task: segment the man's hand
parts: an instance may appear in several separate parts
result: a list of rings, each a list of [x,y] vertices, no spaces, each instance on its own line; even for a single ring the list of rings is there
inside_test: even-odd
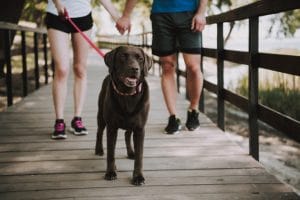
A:
[[[192,20],[191,30],[193,30],[195,32],[199,32],[203,31],[206,24],[206,20],[205,15],[200,14],[196,13]]]
[[[131,27],[130,18],[128,17],[122,16],[122,17],[118,19],[116,23],[116,27],[120,33],[121,34],[123,35],[127,30],[129,34],[130,33]]]

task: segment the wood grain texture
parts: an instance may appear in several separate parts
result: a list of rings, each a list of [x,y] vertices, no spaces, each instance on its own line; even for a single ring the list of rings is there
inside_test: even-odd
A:
[[[84,121],[89,131],[89,136],[77,137],[68,133],[68,140],[54,141],[49,138],[53,128],[54,117],[51,96],[51,86],[44,87],[28,97],[23,101],[9,108],[0,115],[1,126],[0,135],[0,200],[37,199],[50,199],[113,200],[117,199],[132,200],[230,200],[234,199],[249,200],[276,200],[283,199],[295,200],[299,198],[290,188],[279,181],[265,170],[261,164],[257,162],[236,144],[229,140],[203,113],[200,117],[201,128],[194,132],[183,131],[177,135],[167,135],[162,132],[168,117],[161,91],[158,77],[148,76],[151,94],[151,109],[146,129],[144,160],[144,175],[147,183],[141,187],[135,187],[130,184],[133,167],[133,161],[126,158],[126,152],[124,138],[124,131],[119,132],[116,151],[116,162],[118,173],[118,179],[114,181],[107,181],[103,179],[106,166],[106,154],[102,157],[94,155],[94,149],[96,134],[97,99],[102,80],[108,71],[101,60],[92,53],[89,58],[89,78],[87,99],[83,116]],[[179,116],[184,124],[186,118],[186,109],[189,103],[180,95],[178,101]],[[72,111],[71,78],[69,83],[70,95],[68,95],[65,114],[68,127],[72,116]]]

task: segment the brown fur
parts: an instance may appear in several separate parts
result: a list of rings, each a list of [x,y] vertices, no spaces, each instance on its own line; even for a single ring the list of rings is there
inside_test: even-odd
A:
[[[140,185],[144,183],[143,170],[143,153],[144,143],[145,125],[147,120],[149,109],[149,89],[145,77],[152,65],[152,59],[144,53],[144,51],[140,48],[129,46],[121,46],[111,51],[105,55],[105,62],[109,69],[109,75],[104,79],[99,96],[98,105],[98,114],[97,118],[98,122],[97,139],[95,151],[96,155],[104,155],[102,142],[103,136],[103,132],[106,126],[107,136],[107,168],[105,176],[105,180],[113,180],[117,178],[115,162],[115,149],[118,129],[125,129],[125,138],[128,158],[134,159],[134,169],[133,173],[132,184],[136,185]],[[134,151],[131,144],[131,136],[133,132]],[[137,80],[137,85],[135,85],[135,81],[127,77],[135,78]]]

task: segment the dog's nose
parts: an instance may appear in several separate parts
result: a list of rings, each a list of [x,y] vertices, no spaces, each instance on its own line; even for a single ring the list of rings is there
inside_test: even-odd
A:
[[[137,67],[130,67],[131,71],[135,73],[137,73],[139,70],[139,68]]]

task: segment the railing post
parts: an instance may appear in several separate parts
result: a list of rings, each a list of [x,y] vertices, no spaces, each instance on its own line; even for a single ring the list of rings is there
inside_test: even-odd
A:
[[[200,65],[200,69],[202,73],[203,79],[202,86],[201,90],[202,89],[200,98],[199,103],[199,110],[204,113],[205,111],[204,96],[205,98],[204,94],[205,96],[204,91],[204,79],[203,64],[203,57],[204,59],[203,52],[203,35],[201,31],[201,56]]]
[[[35,73],[35,89],[38,89],[40,85],[39,84],[39,72],[38,57],[38,35],[35,31],[34,36],[34,58],[35,68],[34,73],[35,71],[34,75]]]
[[[48,59],[47,44],[47,34],[43,34],[43,44],[44,60],[44,72],[45,80],[45,84],[48,84]]]
[[[218,87],[217,94],[217,113],[218,111],[217,119],[218,127],[222,129],[224,131],[225,128],[224,123],[224,96],[223,92],[224,84],[224,61],[223,57],[224,51],[224,47],[223,28],[223,23],[218,23],[217,26],[217,83]]]
[[[21,44],[22,60],[22,74],[23,90],[23,95],[24,97],[28,95],[27,78],[28,78],[27,73],[27,61],[26,44],[26,35],[25,31],[21,31]]]
[[[179,52],[177,52],[175,56],[176,56],[176,78],[177,88],[177,92],[180,93],[180,77],[179,62]]]
[[[13,103],[12,85],[12,74],[11,57],[11,51],[10,47],[11,43],[11,31],[9,30],[5,30],[4,33],[5,56],[6,66],[6,81],[7,99],[7,106],[11,106]]]
[[[257,112],[258,106],[258,68],[257,59],[259,39],[258,33],[259,25],[258,27],[259,21],[258,17],[254,17],[249,19],[249,52],[250,56],[249,75],[249,107],[248,105],[249,111],[249,149],[250,155],[256,159],[257,160],[259,160],[259,145],[258,124],[258,116]]]

